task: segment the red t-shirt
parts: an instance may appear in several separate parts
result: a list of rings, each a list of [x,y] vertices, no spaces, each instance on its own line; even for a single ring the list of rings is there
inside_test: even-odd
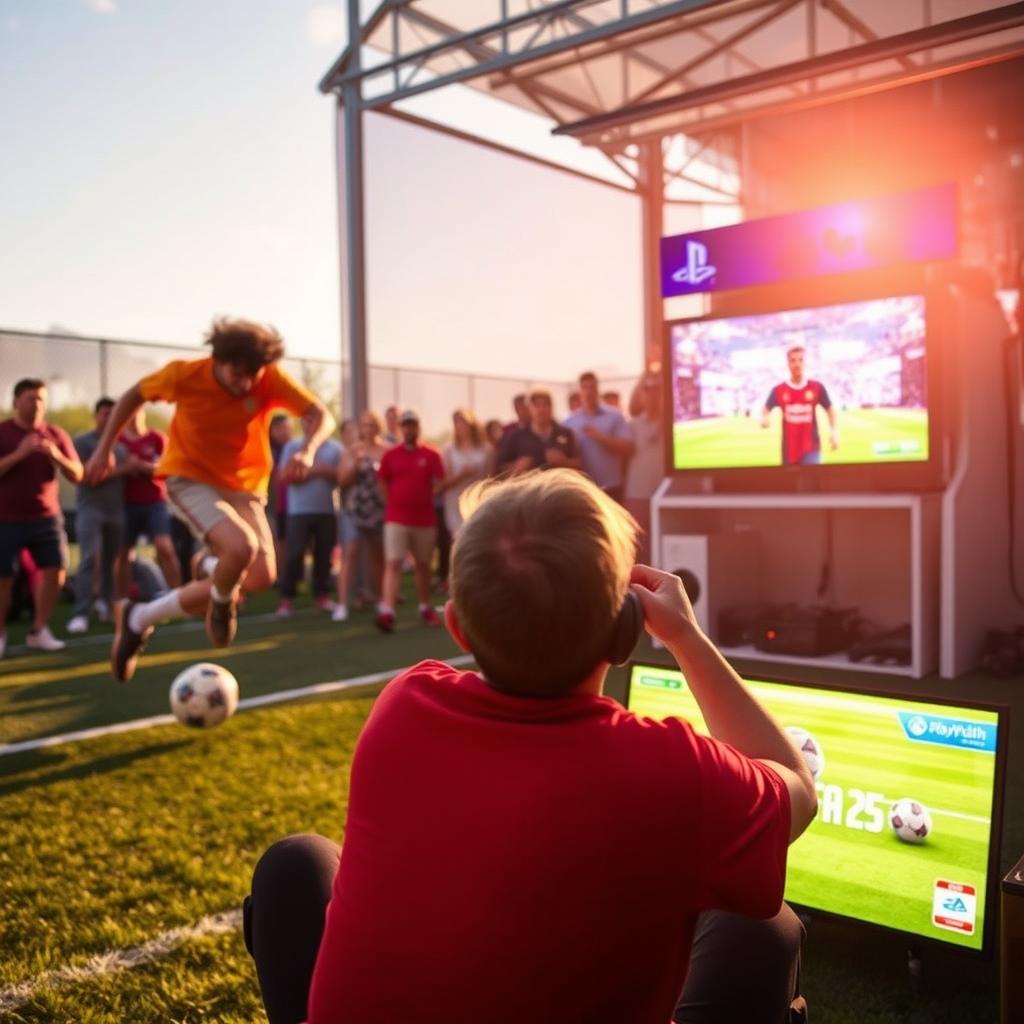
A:
[[[378,471],[378,476],[387,486],[387,498],[385,510],[385,521],[408,526],[432,526],[436,524],[433,489],[433,481],[442,479],[445,475],[440,453],[432,447],[418,444],[411,448],[401,444],[389,449],[383,456]]]
[[[59,516],[61,512],[59,500],[56,464],[44,453],[36,452],[18,462],[0,477],[0,521],[32,520]],[[23,429],[13,418],[0,422],[0,458],[11,454],[31,430]],[[44,423],[34,431],[50,438],[67,457],[77,461],[78,457],[69,435],[60,426]]]
[[[353,758],[344,843],[311,987],[309,1024],[394,1022],[520,1024],[527,1021],[668,1024],[685,979],[696,915],[718,907],[763,918],[777,913],[783,897],[789,826],[789,794],[777,773],[674,719],[661,722],[636,717],[610,698],[579,694],[556,699],[519,698],[493,691],[478,675],[426,660],[396,678],[381,693],[361,735]]]
[[[820,405],[827,410],[832,404],[824,385],[815,380],[807,380],[798,387],[789,382],[781,383],[773,388],[766,403],[768,410],[778,406],[782,409],[782,460],[784,465],[796,465],[806,455],[820,450],[820,438],[816,418],[816,405]]]
[[[166,484],[162,478],[143,473],[129,474],[124,479],[124,498],[126,504],[139,505],[149,505],[166,500]],[[117,441],[128,453],[155,466],[166,448],[167,436],[159,430],[151,429],[136,438],[130,438],[127,433],[123,433]]]

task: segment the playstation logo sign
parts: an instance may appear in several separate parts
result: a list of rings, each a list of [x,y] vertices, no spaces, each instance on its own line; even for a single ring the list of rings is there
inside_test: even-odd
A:
[[[704,244],[689,239],[686,243],[686,265],[675,272],[671,275],[673,282],[697,286],[714,277],[717,272],[717,267],[708,263],[708,249]]]

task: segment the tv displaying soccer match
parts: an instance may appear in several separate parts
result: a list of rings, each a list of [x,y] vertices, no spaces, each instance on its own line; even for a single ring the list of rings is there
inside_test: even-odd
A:
[[[673,416],[672,465],[677,471],[815,465],[870,465],[929,461],[929,427],[925,298],[921,295],[909,295],[750,315],[683,321],[669,325],[669,359]]]
[[[983,950],[986,923],[998,885],[995,875],[1000,828],[998,819],[1003,775],[1005,732],[1000,710],[750,679],[749,687],[797,742],[814,776],[819,797],[819,815],[789,850],[786,898],[790,903],[975,951]],[[631,667],[626,705],[638,715],[659,719],[676,715],[706,735],[704,720],[681,672],[667,667],[637,663]]]

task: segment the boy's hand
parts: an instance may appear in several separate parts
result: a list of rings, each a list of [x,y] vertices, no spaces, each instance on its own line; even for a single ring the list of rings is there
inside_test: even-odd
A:
[[[701,633],[691,604],[680,579],[677,575],[640,564],[633,566],[630,579],[633,591],[640,600],[644,613],[647,632],[668,646],[682,643]]]

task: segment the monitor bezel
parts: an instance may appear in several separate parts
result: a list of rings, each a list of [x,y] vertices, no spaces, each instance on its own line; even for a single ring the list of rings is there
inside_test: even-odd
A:
[[[873,287],[840,287],[812,297],[799,290],[776,288],[767,295],[735,292],[719,298],[715,309],[708,315],[680,317],[664,321],[662,336],[662,403],[667,429],[663,431],[663,468],[667,476],[696,485],[703,491],[730,493],[739,491],[760,493],[829,492],[926,492],[942,490],[946,484],[948,455],[944,443],[944,414],[945,400],[941,357],[945,320],[941,312],[944,296],[941,289],[929,286],[925,280],[904,280],[890,290]],[[928,459],[796,466],[782,465],[731,467],[675,467],[675,419],[673,329],[680,325],[827,308],[832,306],[919,296],[924,300],[926,407],[928,419]]]
[[[843,922],[901,937],[928,947],[954,951],[977,959],[990,959],[997,944],[997,895],[1000,890],[1000,862],[1003,833],[1003,816],[1006,781],[1010,710],[1009,706],[973,700],[951,700],[944,704],[943,699],[928,695],[856,684],[849,686],[784,677],[770,672],[757,672],[755,681],[862,696],[878,697],[995,713],[997,717],[997,740],[995,756],[991,838],[986,880],[985,913],[981,947],[976,949],[883,924],[787,900],[791,906],[813,917]],[[663,669],[685,673],[676,663],[633,659],[626,664],[626,683],[622,703],[628,711],[634,671],[638,668]],[[745,683],[749,681],[747,672],[736,670]]]

